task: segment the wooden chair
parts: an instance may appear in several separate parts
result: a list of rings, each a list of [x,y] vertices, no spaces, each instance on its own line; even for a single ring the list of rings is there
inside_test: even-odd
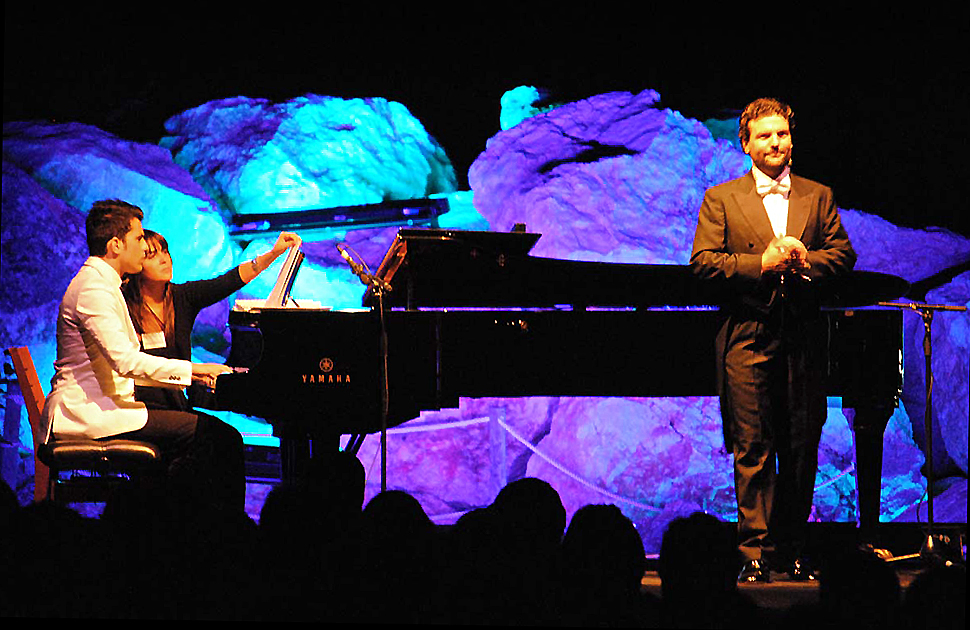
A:
[[[27,411],[34,439],[35,486],[34,501],[51,500],[60,503],[89,502],[104,502],[120,485],[151,476],[159,472],[161,455],[157,447],[149,443],[123,439],[94,440],[82,437],[65,437],[45,439],[41,430],[45,397],[28,348],[18,347],[5,350],[12,360]]]

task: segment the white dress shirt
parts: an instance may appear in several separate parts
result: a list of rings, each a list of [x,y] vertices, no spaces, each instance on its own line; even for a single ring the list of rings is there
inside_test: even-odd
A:
[[[120,288],[121,280],[115,269],[99,257],[89,257],[69,285],[59,308],[56,330],[57,352],[54,374],[44,410],[47,426],[42,428],[42,442],[51,434],[101,438],[143,428],[147,421],[147,408],[134,399],[134,383],[158,386],[185,387],[191,384],[192,365],[189,361],[161,358],[141,352],[138,339]]]
[[[759,193],[764,189],[771,189],[770,191],[762,195],[762,200],[770,222],[774,237],[783,237],[787,233],[788,201],[790,189],[790,168],[786,167],[782,173],[774,180],[752,165],[752,171]]]

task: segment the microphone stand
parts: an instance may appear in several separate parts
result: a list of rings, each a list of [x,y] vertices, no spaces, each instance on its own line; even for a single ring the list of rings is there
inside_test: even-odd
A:
[[[382,398],[381,417],[381,466],[382,470],[381,485],[381,492],[386,491],[387,453],[387,426],[389,411],[389,387],[387,331],[384,316],[383,294],[384,287],[374,284],[374,290],[378,300],[380,327],[380,351],[382,366],[382,383],[381,394]]]
[[[932,367],[932,322],[935,311],[966,311],[966,307],[946,305],[934,305],[918,303],[878,302],[879,306],[886,306],[911,309],[921,316],[924,326],[924,334],[923,345],[925,365],[924,380],[925,384],[924,430],[926,447],[928,511],[927,515],[928,532],[922,543],[919,553],[899,557],[894,560],[917,557],[928,563],[937,564],[946,564],[950,562],[946,548],[951,543],[947,536],[935,536],[934,531],[934,500],[932,486],[934,479],[932,439],[932,392],[934,383]]]
[[[387,487],[386,481],[387,475],[387,428],[389,412],[389,383],[388,360],[388,345],[386,324],[384,314],[383,296],[385,292],[390,292],[393,288],[385,281],[367,272],[364,266],[355,261],[341,244],[335,245],[342,256],[348,263],[353,273],[359,278],[362,283],[371,287],[378,300],[380,339],[379,349],[381,361],[381,376],[382,380],[381,395],[381,492],[385,492]]]

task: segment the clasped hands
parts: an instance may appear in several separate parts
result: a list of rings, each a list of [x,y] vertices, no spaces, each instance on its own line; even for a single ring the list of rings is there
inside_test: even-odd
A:
[[[781,274],[788,272],[793,272],[805,279],[810,279],[804,274],[810,267],[807,248],[797,239],[791,236],[774,237],[762,255],[762,273],[770,272]]]

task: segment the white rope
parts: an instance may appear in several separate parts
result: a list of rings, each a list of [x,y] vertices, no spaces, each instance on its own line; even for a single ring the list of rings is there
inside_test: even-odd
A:
[[[855,468],[855,464],[850,464],[849,468],[841,473],[815,487],[814,490],[817,491],[828,486],[833,484],[841,478],[854,472]]]
[[[515,439],[536,455],[554,467],[554,468],[575,481],[597,492],[614,500],[632,505],[639,508],[654,512],[661,512],[660,508],[653,507],[613,493],[586,480],[554,461],[548,456],[540,451],[533,445],[522,437],[513,429],[502,420],[498,420],[499,425]]]
[[[498,424],[517,441],[561,473],[584,486],[610,499],[652,512],[660,512],[661,508],[647,505],[612,492],[585,479],[555,461],[522,436],[514,429],[502,420],[497,420]],[[406,425],[387,430],[389,434],[405,434],[456,428],[460,429],[490,422],[490,417],[483,417],[466,420],[435,424]],[[853,473],[855,469],[854,464],[850,464],[848,469],[815,487],[815,492],[835,483],[841,478]],[[463,511],[447,515],[437,515],[433,518],[445,518],[463,514]],[[368,477],[373,465],[373,461],[368,470]]]
[[[403,425],[392,429],[388,429],[388,434],[403,434],[454,428],[463,428],[477,424],[487,423],[490,419],[486,417],[484,418],[478,418],[467,420],[436,424],[425,424]]]

